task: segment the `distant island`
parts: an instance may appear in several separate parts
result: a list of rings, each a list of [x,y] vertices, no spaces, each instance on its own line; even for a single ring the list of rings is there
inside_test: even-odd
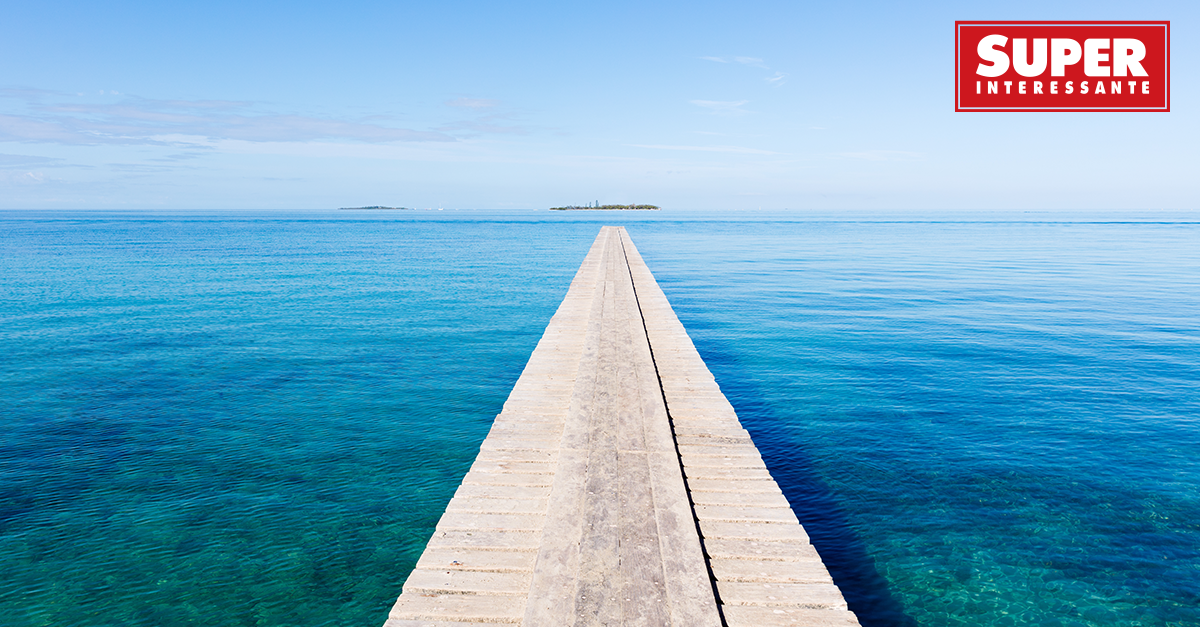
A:
[[[412,210],[411,208],[405,207],[374,206],[368,206],[364,207],[347,207],[339,208],[339,210]]]
[[[549,209],[553,211],[586,210],[660,210],[660,207],[654,205],[642,204],[618,205],[597,205],[585,206],[574,206],[556,207]]]

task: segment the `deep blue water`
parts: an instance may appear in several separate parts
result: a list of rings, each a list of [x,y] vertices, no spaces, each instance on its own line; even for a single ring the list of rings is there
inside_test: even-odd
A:
[[[1200,626],[1200,223],[1179,219],[1031,215],[889,216],[606,214],[140,214],[2,212],[0,226],[0,619],[5,625],[379,625],[602,223],[624,224],[764,455],[864,625]]]

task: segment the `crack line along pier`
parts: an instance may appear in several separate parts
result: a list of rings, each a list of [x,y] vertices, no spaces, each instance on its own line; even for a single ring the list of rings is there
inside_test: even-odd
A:
[[[442,518],[392,610],[384,627],[457,627],[504,624],[544,627],[620,625],[692,627],[843,626],[859,625],[774,480],[623,227],[603,227]]]

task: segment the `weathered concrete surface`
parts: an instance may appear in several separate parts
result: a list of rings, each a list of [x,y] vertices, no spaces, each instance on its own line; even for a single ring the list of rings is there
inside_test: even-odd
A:
[[[816,627],[858,624],[765,465],[623,228],[603,227],[460,487],[393,608],[385,627],[493,625],[506,623],[540,627],[633,625],[691,627],[801,625]]]

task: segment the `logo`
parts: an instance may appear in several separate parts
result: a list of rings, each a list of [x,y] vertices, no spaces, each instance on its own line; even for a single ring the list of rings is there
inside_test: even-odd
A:
[[[1060,22],[1038,21],[956,21],[956,90],[955,111],[1170,111],[1170,21],[1114,21]]]

